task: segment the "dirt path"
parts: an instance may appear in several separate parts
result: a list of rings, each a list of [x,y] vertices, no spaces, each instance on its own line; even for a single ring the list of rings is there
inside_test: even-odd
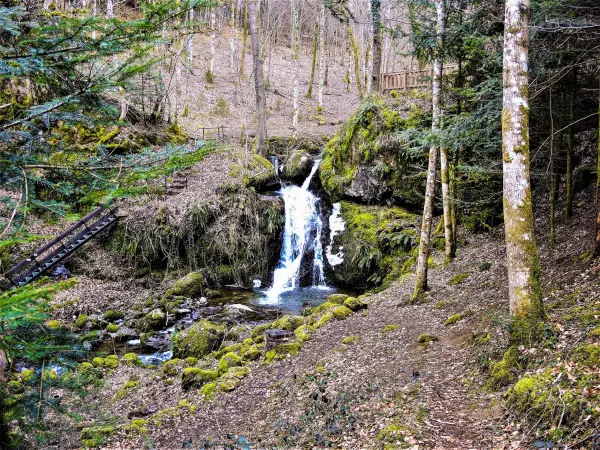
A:
[[[252,448],[280,447],[297,448],[319,448],[332,445],[341,448],[383,448],[384,444],[418,445],[422,448],[502,448],[502,428],[498,425],[502,414],[496,395],[485,391],[474,369],[475,365],[470,347],[464,345],[475,330],[486,329],[490,310],[503,315],[505,271],[502,265],[502,247],[500,242],[476,236],[472,245],[449,267],[431,271],[431,292],[429,302],[418,305],[407,305],[413,284],[410,278],[370,298],[368,312],[355,314],[346,320],[332,323],[321,329],[297,356],[271,365],[257,364],[249,377],[235,393],[219,395],[215,403],[200,403],[196,412],[151,432],[159,448],[179,448],[186,440],[196,446],[204,442],[233,443],[237,439],[252,441]],[[470,309],[468,317],[453,326],[443,326],[448,316]],[[417,343],[418,336],[425,333],[437,336],[440,340],[425,347]],[[448,285],[451,276],[469,272],[468,278],[459,286]],[[476,266],[481,263],[491,263],[489,270],[482,271]],[[193,402],[197,394],[191,393],[188,399]],[[341,341],[349,337],[352,342],[346,344]]]

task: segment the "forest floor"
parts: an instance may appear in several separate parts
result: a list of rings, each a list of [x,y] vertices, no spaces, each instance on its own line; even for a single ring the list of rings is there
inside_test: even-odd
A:
[[[233,69],[230,60],[229,39],[218,35],[215,41],[214,79],[210,83],[205,75],[209,68],[210,46],[208,36],[195,36],[194,46],[197,56],[193,61],[191,71],[182,73],[181,88],[181,99],[178,106],[180,117],[178,121],[185,132],[193,136],[202,134],[201,128],[225,127],[225,135],[232,140],[238,140],[242,130],[254,131],[256,127],[255,100],[252,76],[252,56],[249,51],[245,56],[244,76],[240,77],[239,51]],[[353,75],[351,85],[347,85],[345,78],[347,70],[340,56],[329,55],[327,85],[324,92],[324,110],[321,117],[317,112],[318,84],[318,60],[316,69],[311,99],[306,97],[310,78],[312,55],[302,51],[299,58],[300,100],[298,135],[317,137],[334,134],[339,124],[345,121],[360,103]],[[291,82],[294,69],[291,48],[275,46],[270,50],[266,48],[264,68],[266,84],[267,128],[269,136],[291,136],[293,132],[292,123],[292,101]],[[216,129],[205,131],[207,137],[216,137]]]
[[[501,229],[491,234],[462,234],[457,258],[449,265],[441,264],[441,254],[436,254],[437,265],[430,270],[429,289],[426,302],[414,305],[409,302],[412,291],[412,276],[397,282],[387,289],[368,298],[369,308],[342,321],[330,322],[318,331],[296,356],[272,364],[254,363],[250,374],[233,393],[218,393],[214,401],[206,402],[196,390],[182,391],[178,384],[167,386],[156,376],[135,394],[136,402],[130,398],[116,403],[110,400],[128,377],[144,369],[131,368],[109,377],[106,382],[113,390],[94,399],[91,407],[109,408],[122,414],[144,402],[155,403],[158,409],[170,408],[171,414],[156,422],[149,421],[143,437],[120,435],[107,448],[231,448],[315,448],[512,449],[533,448],[531,428],[514,419],[504,406],[502,390],[493,392],[486,385],[487,377],[481,367],[481,360],[499,359],[507,345],[508,307],[504,244]],[[577,216],[559,224],[557,246],[551,249],[547,244],[546,219],[540,217],[537,222],[544,291],[555,296],[573,291],[587,275],[579,257],[588,249],[591,236],[589,222],[592,206],[582,193]],[[416,342],[421,334],[430,334],[439,339],[424,346]],[[447,318],[462,313],[462,318],[452,325],[444,325]],[[488,345],[478,345],[479,338],[489,334]],[[561,312],[550,310],[551,324]],[[578,336],[575,332],[570,338],[575,343]]]

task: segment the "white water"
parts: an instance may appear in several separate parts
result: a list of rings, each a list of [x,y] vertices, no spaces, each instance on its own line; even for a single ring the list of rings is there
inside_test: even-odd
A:
[[[323,250],[321,242],[322,222],[317,207],[319,199],[308,190],[311,181],[318,168],[320,160],[316,160],[308,177],[301,186],[287,186],[282,188],[281,192],[285,205],[285,220],[283,242],[279,264],[274,273],[272,286],[266,291],[267,299],[266,303],[273,304],[278,303],[281,294],[299,287],[300,271],[304,255],[309,250],[314,250],[312,281],[314,287],[326,287],[324,278],[323,263]]]
[[[332,205],[333,207],[332,213],[329,219],[330,237],[330,242],[326,250],[326,256],[329,263],[332,268],[342,263],[344,259],[343,246],[340,246],[337,252],[335,254],[333,249],[335,236],[342,232],[345,228],[345,222],[341,214],[341,204],[338,202]]]

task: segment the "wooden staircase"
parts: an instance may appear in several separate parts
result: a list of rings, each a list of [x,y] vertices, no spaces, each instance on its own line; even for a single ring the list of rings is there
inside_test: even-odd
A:
[[[116,208],[108,209],[99,207],[55,238],[41,247],[35,252],[5,273],[5,278],[9,281],[5,285],[6,290],[23,286],[37,279],[72,253],[78,248],[114,224],[117,219]]]

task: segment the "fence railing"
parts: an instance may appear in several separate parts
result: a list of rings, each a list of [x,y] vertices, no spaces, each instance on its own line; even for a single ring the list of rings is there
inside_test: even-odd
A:
[[[408,70],[403,72],[385,73],[381,75],[380,90],[383,94],[392,90],[406,90],[416,88],[429,87],[433,76],[433,68],[426,68],[424,69]],[[458,66],[459,65],[453,64],[443,66],[442,73],[443,75],[447,75],[457,70]]]

